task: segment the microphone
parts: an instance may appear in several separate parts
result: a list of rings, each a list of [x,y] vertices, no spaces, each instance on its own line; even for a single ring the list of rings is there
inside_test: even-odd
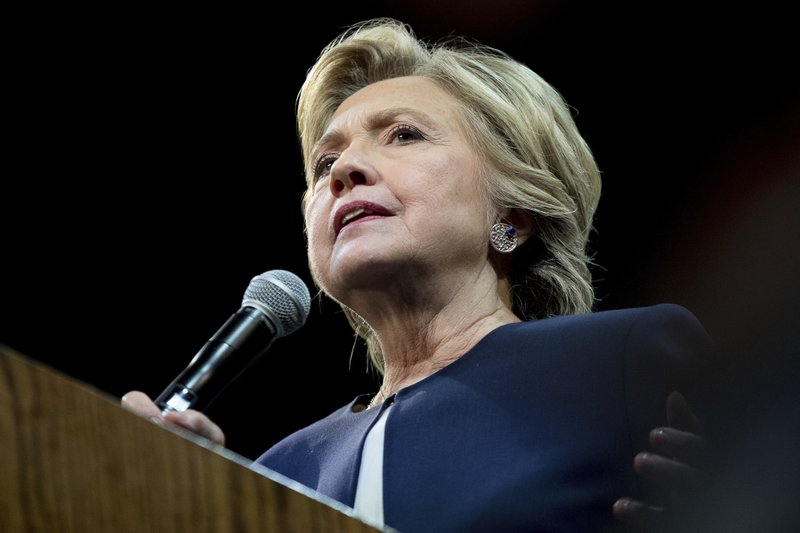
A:
[[[288,335],[303,326],[310,311],[310,298],[308,289],[302,280],[293,273],[283,270],[270,270],[254,277],[245,292],[241,306],[205,344],[193,358],[189,364],[157,398],[154,403],[162,409],[162,414],[172,411],[180,412],[190,408],[202,410],[208,407],[212,400],[266,352],[275,339]]]

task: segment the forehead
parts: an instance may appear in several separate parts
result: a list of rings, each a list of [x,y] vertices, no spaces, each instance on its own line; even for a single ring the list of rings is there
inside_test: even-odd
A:
[[[405,109],[414,110],[444,122],[451,122],[460,126],[461,117],[458,100],[429,79],[418,76],[408,76],[385,80],[368,85],[355,93],[342,102],[333,115],[329,128],[339,126],[351,119],[356,119],[363,115],[394,109],[401,110]]]

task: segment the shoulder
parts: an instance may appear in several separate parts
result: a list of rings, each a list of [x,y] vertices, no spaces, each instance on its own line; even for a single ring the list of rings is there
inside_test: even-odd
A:
[[[598,311],[590,313],[561,316],[518,323],[498,329],[488,343],[495,352],[518,353],[527,358],[532,356],[539,360],[550,359],[559,364],[593,367],[601,365],[627,369],[626,374],[631,377],[645,373],[655,375],[676,373],[679,368],[689,373],[698,372],[712,361],[713,343],[699,319],[687,308],[677,304],[665,303],[651,306]]]
[[[592,375],[606,375],[610,372],[630,377],[646,372],[656,375],[671,374],[675,368],[697,368],[708,363],[712,342],[697,317],[685,307],[669,303],[644,307],[628,308],[554,317],[509,324],[496,329],[484,338],[455,368],[481,366],[483,372],[487,366],[498,366],[501,372],[511,368],[526,369],[532,373],[586,374],[586,379],[591,379]]]
[[[558,322],[558,321],[573,322],[577,324],[600,324],[604,325],[621,324],[627,324],[631,325],[651,323],[658,324],[665,322],[672,322],[683,323],[692,327],[700,325],[696,316],[687,308],[681,305],[672,303],[661,303],[650,306],[635,307],[605,310],[588,313],[548,318],[543,320]]]
[[[523,322],[503,330],[503,335],[518,336],[534,335],[540,337],[547,335],[558,335],[570,337],[580,333],[584,340],[588,334],[608,339],[623,337],[629,337],[631,341],[642,340],[640,336],[652,339],[658,338],[671,339],[690,338],[697,342],[704,343],[709,341],[707,333],[698,318],[687,308],[681,305],[672,303],[662,303],[650,306],[625,308],[599,311],[583,314],[565,315]]]

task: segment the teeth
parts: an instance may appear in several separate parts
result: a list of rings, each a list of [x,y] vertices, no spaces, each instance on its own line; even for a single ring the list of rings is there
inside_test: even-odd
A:
[[[346,214],[342,219],[342,225],[346,224],[351,220],[360,215],[367,212],[364,208],[360,208]]]

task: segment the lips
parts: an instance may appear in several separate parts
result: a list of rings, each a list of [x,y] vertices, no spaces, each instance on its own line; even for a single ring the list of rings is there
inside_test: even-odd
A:
[[[341,206],[336,212],[334,218],[334,233],[338,236],[342,229],[347,225],[363,218],[377,216],[390,216],[393,214],[381,205],[366,201],[354,201]]]

